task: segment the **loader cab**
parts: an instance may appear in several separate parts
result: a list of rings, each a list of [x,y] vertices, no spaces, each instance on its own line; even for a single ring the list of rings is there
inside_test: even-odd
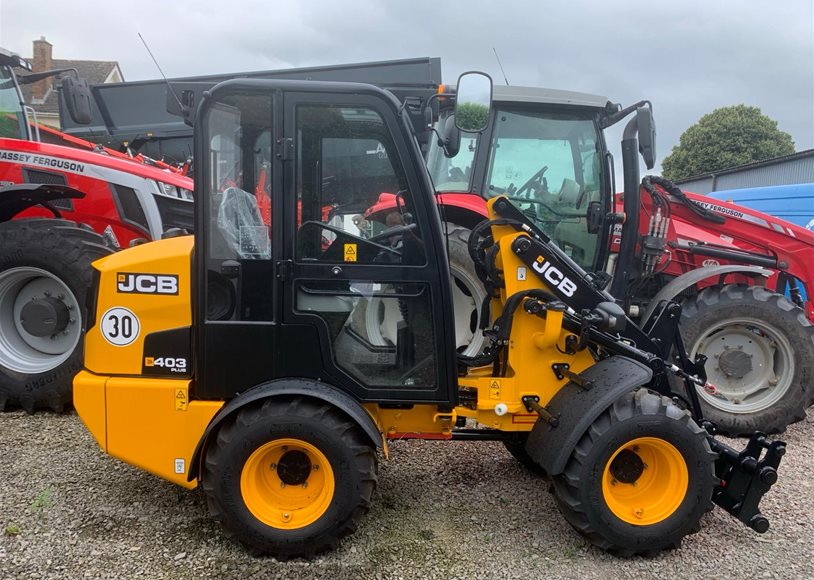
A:
[[[454,405],[456,393],[455,359],[442,353],[455,351],[448,263],[432,187],[408,118],[392,95],[377,88],[358,84],[235,79],[218,85],[205,97],[196,120],[196,206],[194,349],[207,355],[194,358],[197,397],[228,399],[249,388],[283,376],[315,379],[339,388],[366,402],[434,402]],[[384,195],[396,199],[395,208],[375,223],[365,221],[365,211]]]
[[[604,97],[547,89],[495,86],[491,121],[484,131],[461,131],[459,145],[451,156],[433,139],[426,160],[438,193],[472,193],[487,200],[499,195],[506,195],[585,270],[595,271],[604,269],[607,258],[608,227],[596,226],[596,218],[611,212],[612,187],[607,150],[600,124],[608,100]],[[454,113],[450,108],[441,110],[438,126],[447,131],[447,119]]]

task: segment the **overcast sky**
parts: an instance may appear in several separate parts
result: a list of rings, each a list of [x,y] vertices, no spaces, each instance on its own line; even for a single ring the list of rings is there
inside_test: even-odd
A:
[[[497,48],[510,83],[599,93],[625,105],[645,97],[653,102],[658,131],[659,159],[668,154],[686,128],[717,107],[742,103],[759,107],[794,138],[797,150],[814,148],[814,9],[812,0],[685,0],[677,1],[627,0],[620,2],[581,0],[550,1],[470,0],[465,2],[362,0],[168,1],[0,0],[0,46],[30,57],[33,40],[43,36],[54,45],[54,58],[117,60],[127,81],[154,78],[159,74],[136,35],[141,31],[168,77],[428,56],[442,57],[444,81],[453,81],[462,70],[477,69],[491,73],[496,83],[503,80],[491,47]]]

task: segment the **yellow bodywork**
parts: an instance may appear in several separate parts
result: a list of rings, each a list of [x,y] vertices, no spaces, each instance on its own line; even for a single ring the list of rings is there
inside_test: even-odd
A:
[[[85,368],[74,380],[75,405],[81,417],[102,448],[111,455],[186,487],[194,487],[197,482],[186,482],[192,455],[210,421],[224,403],[220,401],[198,401],[191,395],[192,383],[187,379],[155,378],[142,375],[143,355],[144,337],[150,333],[191,325],[191,237],[180,237],[147,244],[102,259],[93,264],[100,272],[95,325],[87,332]],[[568,364],[571,371],[578,373],[590,367],[594,361],[588,350],[566,355],[562,312],[548,310],[543,317],[529,314],[519,307],[514,316],[508,348],[508,362],[505,376],[493,376],[493,366],[474,369],[459,379],[459,386],[477,395],[477,404],[446,409],[430,404],[417,404],[409,408],[397,409],[370,404],[364,406],[385,438],[422,438],[449,439],[459,418],[471,419],[484,426],[505,431],[530,431],[539,416],[523,407],[522,396],[537,396],[544,407],[569,379],[557,379],[552,369],[553,363]],[[505,286],[491,308],[493,318],[499,316],[507,296],[544,285],[509,248],[519,234],[513,227],[493,227],[493,235],[501,250],[496,263],[503,272]],[[138,315],[139,336],[127,346],[116,346],[104,338],[99,321],[105,312],[114,308],[125,308]],[[122,271],[178,276],[178,294],[143,294],[118,292]],[[491,200],[487,207],[494,219]]]
[[[113,456],[163,478],[188,488],[195,488],[197,481],[187,482],[187,476],[194,451],[207,425],[224,403],[217,401],[189,401],[189,380],[117,377],[102,377],[82,370],[74,380],[74,404],[81,418],[103,450]],[[178,400],[183,400],[187,404],[179,405]]]
[[[94,262],[93,267],[100,271],[99,287],[96,308],[96,324],[88,330],[85,336],[85,368],[97,374],[106,375],[142,375],[144,337],[153,332],[191,325],[191,253],[194,241],[190,235],[140,245],[123,252],[115,253]],[[139,334],[133,342],[125,346],[115,346],[104,338],[101,329],[101,320],[111,308],[125,308],[136,314],[139,322]],[[177,294],[157,294],[123,293],[118,291],[119,277],[133,272],[177,276],[178,283]]]
[[[190,381],[186,379],[167,379],[142,376],[144,337],[153,332],[191,325],[191,264],[192,236],[186,236],[149,243],[98,260],[93,265],[100,273],[95,322],[85,336],[85,369],[74,380],[74,404],[81,418],[103,450],[120,459],[185,487],[195,487],[197,482],[187,482],[187,475],[194,450],[205,428],[223,403],[219,401],[196,401],[190,399]],[[129,345],[117,346],[104,338],[101,328],[102,316],[112,308],[126,308],[138,317],[138,335]],[[177,277],[177,293],[121,293],[118,286],[124,273],[144,273]]]

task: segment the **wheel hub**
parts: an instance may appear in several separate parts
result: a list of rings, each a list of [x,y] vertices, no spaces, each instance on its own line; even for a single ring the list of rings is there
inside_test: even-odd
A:
[[[277,465],[277,474],[281,481],[287,485],[301,485],[307,480],[312,468],[312,464],[307,455],[303,452],[298,450],[284,452]]]
[[[614,459],[611,463],[610,468],[611,475],[619,482],[626,484],[631,484],[636,482],[641,476],[645,468],[645,464],[639,455],[631,450],[623,449]]]
[[[752,365],[752,356],[742,350],[727,347],[720,355],[719,360],[719,366],[722,372],[729,377],[741,379],[753,370]]]
[[[33,300],[23,305],[20,315],[20,322],[24,330],[33,336],[40,337],[50,336],[62,331],[67,327],[70,319],[70,313],[66,304],[60,299],[49,296],[39,300]]]

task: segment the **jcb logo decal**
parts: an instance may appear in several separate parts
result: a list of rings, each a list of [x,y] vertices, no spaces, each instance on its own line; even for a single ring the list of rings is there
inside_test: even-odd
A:
[[[543,275],[543,278],[557,288],[568,297],[572,297],[578,286],[567,277],[557,268],[546,261],[542,256],[538,256],[533,265],[534,270]]]
[[[122,293],[152,294],[177,295],[179,293],[178,286],[178,275],[156,274],[126,273],[117,273],[117,292]]]

